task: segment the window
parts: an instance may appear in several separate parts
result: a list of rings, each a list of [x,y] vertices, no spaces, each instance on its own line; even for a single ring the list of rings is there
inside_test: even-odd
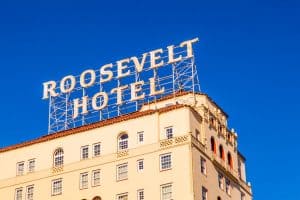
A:
[[[24,173],[24,165],[25,165],[23,161],[22,162],[18,162],[17,165],[17,176],[23,175]]]
[[[201,171],[202,174],[206,175],[206,162],[205,157],[204,159],[201,155],[200,159]]]
[[[222,160],[225,160],[224,154],[224,150],[222,145],[220,145],[219,148],[219,155]]]
[[[97,143],[93,145],[93,156],[95,157],[100,156],[101,152],[101,143]]]
[[[141,189],[137,191],[137,200],[144,200],[145,199],[144,196],[144,191],[145,190]]]
[[[246,200],[245,194],[241,192],[241,200]]]
[[[86,146],[81,147],[81,158],[82,160],[87,159],[88,159],[89,155],[89,149],[88,145]]]
[[[195,129],[196,139],[199,141],[201,141],[200,132],[198,129]]]
[[[22,200],[22,198],[23,188],[17,188],[15,192],[15,200]]]
[[[231,152],[228,152],[227,156],[228,166],[231,168],[229,169],[233,169],[233,164],[232,157],[230,153]]]
[[[128,134],[123,134],[119,137],[118,142],[118,150],[123,150],[128,149]]]
[[[144,161],[145,160],[141,159],[137,161],[137,170],[138,172],[142,172],[144,169]]]
[[[226,193],[229,195],[231,195],[231,189],[230,180],[226,178]]]
[[[221,197],[219,196],[218,195],[217,200],[221,200]]]
[[[143,143],[144,141],[144,132],[138,132],[137,135],[137,140],[139,144]]]
[[[32,184],[31,186],[27,186],[26,193],[26,200],[33,200],[34,187]]]
[[[208,198],[208,190],[204,187],[202,187],[202,200],[207,200]]]
[[[63,166],[64,162],[64,152],[62,148],[59,148],[55,150],[54,155],[54,167],[59,167]]]
[[[86,171],[85,173],[81,173],[80,176],[80,189],[87,189],[88,187],[88,174]]]
[[[117,200],[128,200],[128,193],[124,193],[122,194],[118,194],[117,196]]]
[[[97,196],[92,199],[93,200],[101,200],[101,197]]]
[[[173,138],[173,128],[171,125],[170,127],[166,127],[165,130],[167,140],[168,139]]]
[[[218,182],[219,188],[223,190],[224,189],[224,185],[223,180],[224,178],[222,174],[220,172],[218,175]]]
[[[55,195],[61,195],[62,193],[62,179],[56,179],[52,181],[52,193],[53,197]]]
[[[161,188],[161,199],[164,200],[171,200],[172,198],[172,184],[164,184],[166,185],[162,185]]]
[[[172,165],[171,167],[172,163],[171,165],[171,154],[170,153],[166,154],[160,155],[160,170],[164,170],[171,169]]]
[[[100,170],[94,170],[92,173],[92,186],[99,186],[100,184]]]
[[[121,164],[117,166],[117,179],[118,181],[127,179],[128,177],[128,163],[123,163],[125,164]]]
[[[214,137],[211,137],[211,151],[213,151],[216,155],[216,145]]]
[[[28,171],[29,173],[34,172],[35,168],[35,159],[32,159],[28,161]]]

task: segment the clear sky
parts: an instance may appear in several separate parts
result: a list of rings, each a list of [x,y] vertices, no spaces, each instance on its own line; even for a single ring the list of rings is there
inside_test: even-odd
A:
[[[42,100],[42,83],[52,79],[57,80],[68,74],[78,74],[85,69],[98,67],[107,63],[155,49],[196,37],[201,38],[196,51],[197,64],[202,91],[210,95],[230,116],[229,125],[237,130],[239,137],[239,149],[247,158],[248,179],[252,184],[255,199],[264,200],[300,199],[299,145],[300,133],[298,128],[300,124],[300,78],[300,2],[287,0],[257,1],[204,1],[200,0],[170,1],[99,1],[46,1],[1,1],[0,3],[0,80],[1,88],[0,109],[2,113],[0,117],[1,134],[0,143],[1,147],[38,137],[47,133],[48,107],[47,101]]]

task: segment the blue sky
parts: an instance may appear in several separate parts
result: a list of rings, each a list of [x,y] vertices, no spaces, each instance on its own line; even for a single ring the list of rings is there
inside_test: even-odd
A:
[[[201,41],[197,45],[197,64],[202,91],[210,95],[230,116],[229,123],[239,134],[239,148],[247,158],[248,179],[252,182],[255,200],[300,199],[299,185],[300,176],[298,167],[300,163],[299,155],[300,93],[300,59],[300,1],[199,1],[155,1],[103,1],[89,1],[54,1],[50,3],[43,1],[0,1],[0,77],[1,90],[0,107],[2,114],[0,118],[1,133],[0,146],[2,147],[40,136],[47,133],[48,106],[46,101],[41,100],[43,82],[53,79],[57,80],[68,74],[78,74],[85,69],[94,68],[106,63],[172,44],[177,44],[183,40],[199,37]]]

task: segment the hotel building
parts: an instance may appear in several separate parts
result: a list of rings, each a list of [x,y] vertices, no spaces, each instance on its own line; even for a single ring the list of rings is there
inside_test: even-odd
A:
[[[205,94],[200,93],[182,92],[143,105],[139,111],[110,119],[64,131],[51,134],[26,142],[6,147],[0,149],[0,200],[7,200],[128,200],[252,200],[251,186],[246,181],[245,158],[238,150],[236,133],[228,129],[227,122],[228,115]]]

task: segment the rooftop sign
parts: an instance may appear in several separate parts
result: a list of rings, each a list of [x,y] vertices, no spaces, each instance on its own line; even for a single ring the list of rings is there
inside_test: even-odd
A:
[[[186,87],[195,89],[195,80],[194,55],[193,45],[198,42],[198,38],[185,41],[176,46],[172,45],[144,53],[139,57],[135,56],[119,60],[115,62],[106,64],[97,69],[88,69],[82,72],[79,76],[69,75],[65,76],[59,81],[50,81],[43,83],[43,100],[49,99],[49,132],[54,132],[70,128],[87,123],[98,121],[134,111],[138,110],[138,105],[148,100],[149,101],[167,94],[173,93],[180,89],[187,90]],[[97,113],[97,119],[90,120],[92,113]],[[193,82],[187,85],[187,81]]]

